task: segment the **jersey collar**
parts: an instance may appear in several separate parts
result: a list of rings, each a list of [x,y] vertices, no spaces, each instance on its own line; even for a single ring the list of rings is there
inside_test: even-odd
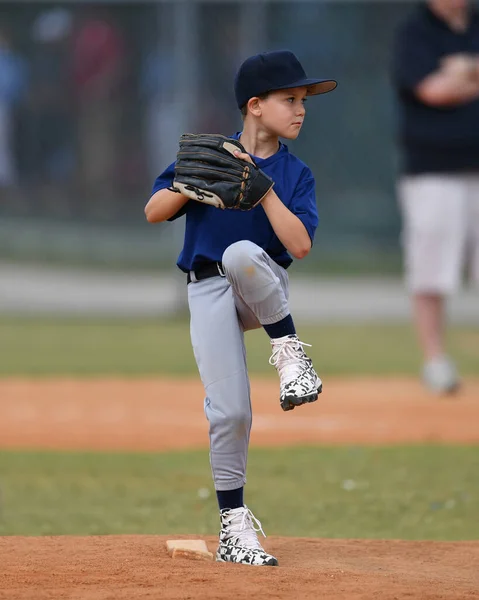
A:
[[[257,166],[265,166],[277,161],[278,159],[282,158],[284,154],[289,152],[287,145],[280,141],[279,142],[279,147],[277,152],[266,159],[254,156],[255,155],[250,155],[254,161]],[[242,131],[238,132],[229,137],[237,140],[241,137]]]

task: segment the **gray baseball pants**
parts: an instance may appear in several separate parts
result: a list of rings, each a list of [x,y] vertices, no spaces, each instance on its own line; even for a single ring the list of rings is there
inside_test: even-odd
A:
[[[215,488],[220,491],[237,489],[245,484],[247,456],[252,417],[249,381],[243,332],[280,321],[289,314],[288,297],[288,275],[285,269],[277,264],[257,245],[249,241],[239,241],[229,246],[225,251],[222,258],[225,277],[217,276],[190,283],[187,287],[191,319],[190,328],[193,350],[205,392],[204,410],[209,423],[210,449],[210,459]]]

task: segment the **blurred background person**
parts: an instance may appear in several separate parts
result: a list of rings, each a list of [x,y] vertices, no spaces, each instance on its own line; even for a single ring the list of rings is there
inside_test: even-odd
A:
[[[119,141],[123,105],[122,90],[128,63],[124,35],[107,10],[93,7],[86,9],[81,13],[74,28],[72,44],[72,71],[74,83],[77,117],[77,139],[80,165],[79,176],[79,188],[82,192],[83,201],[89,206],[89,212],[99,217],[112,215],[112,209],[117,211],[118,203],[115,184],[118,175],[119,155]]]
[[[399,138],[402,155],[402,176],[398,186],[403,219],[403,238],[406,277],[412,296],[414,321],[424,360],[422,376],[426,385],[435,392],[448,393],[458,388],[459,380],[454,363],[445,352],[445,299],[459,288],[464,264],[468,257],[472,280],[479,283],[479,14],[467,0],[431,0],[416,9],[398,30],[393,56],[393,76],[399,103]]]
[[[72,16],[69,10],[61,8],[44,10],[33,21],[31,33],[33,45],[30,62],[31,82],[28,105],[29,137],[23,151],[27,158],[26,172],[28,181],[34,191],[35,200],[31,208],[36,215],[46,210],[53,216],[67,216],[74,211],[74,202],[70,201],[71,195],[68,191],[73,179],[75,165],[72,105],[72,89],[69,71],[69,49],[72,21]]]
[[[178,147],[178,133],[181,120],[181,104],[177,102],[174,88],[171,83],[174,79],[174,60],[170,48],[161,46],[152,48],[146,55],[141,65],[140,78],[140,94],[144,104],[143,124],[145,135],[146,159],[149,176],[155,178],[158,172],[159,165],[164,164],[176,154]]]
[[[0,190],[2,202],[9,200],[9,192],[17,182],[17,169],[15,151],[15,110],[24,98],[27,86],[27,74],[26,63],[14,50],[9,33],[6,29],[0,29]]]

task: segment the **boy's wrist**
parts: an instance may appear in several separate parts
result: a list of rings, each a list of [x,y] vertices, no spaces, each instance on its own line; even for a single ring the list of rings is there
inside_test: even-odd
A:
[[[265,195],[261,201],[261,204],[264,206],[272,203],[270,201],[274,201],[274,197],[277,197],[276,193],[275,193],[273,188],[271,188]]]

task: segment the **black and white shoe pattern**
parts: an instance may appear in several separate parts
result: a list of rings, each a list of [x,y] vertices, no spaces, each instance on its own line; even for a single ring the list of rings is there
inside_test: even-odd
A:
[[[315,371],[310,358],[305,354],[303,346],[311,346],[300,341],[296,335],[289,335],[284,337],[271,340],[272,352],[269,363],[276,367],[280,377],[280,404],[284,411],[292,410],[297,406],[307,403],[316,401],[322,390],[322,382]]]
[[[277,566],[278,562],[276,558],[265,551],[260,544],[257,537],[257,532],[261,531],[262,534],[265,535],[259,522],[248,508],[246,506],[235,509],[225,509],[220,511],[221,527],[218,549],[216,555],[217,562],[229,562],[241,564],[246,564],[254,566]]]

